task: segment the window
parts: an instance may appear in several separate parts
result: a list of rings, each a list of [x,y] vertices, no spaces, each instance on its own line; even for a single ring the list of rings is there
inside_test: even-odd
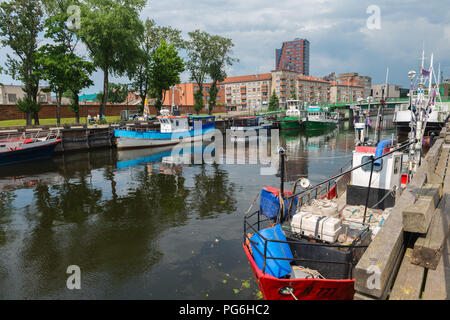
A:
[[[8,94],[8,101],[11,103],[15,103],[17,99],[16,94]]]
[[[383,166],[383,159],[380,159],[381,163],[381,165],[379,166],[375,166],[374,164],[373,171],[381,171]],[[365,171],[371,171],[371,167],[372,165],[373,164],[369,163],[365,165],[361,168]],[[369,156],[363,156],[362,159],[361,164],[362,164],[371,160],[371,157]]]
[[[400,171],[401,165],[400,161],[400,157],[395,157],[394,170],[394,174],[396,174]]]

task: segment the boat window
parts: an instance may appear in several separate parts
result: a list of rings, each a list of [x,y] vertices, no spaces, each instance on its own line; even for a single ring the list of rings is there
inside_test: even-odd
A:
[[[383,159],[380,159],[381,163],[381,166],[374,166],[373,170],[374,172],[379,171],[381,171],[383,166]],[[369,163],[365,165],[361,168],[365,171],[371,171],[371,163]],[[371,157],[369,156],[363,156],[362,159],[361,164],[362,164],[371,160]]]
[[[398,173],[400,170],[401,165],[400,161],[400,157],[395,157],[394,170],[394,174],[398,174]]]
[[[176,120],[176,126],[179,126],[179,122],[180,121]]]

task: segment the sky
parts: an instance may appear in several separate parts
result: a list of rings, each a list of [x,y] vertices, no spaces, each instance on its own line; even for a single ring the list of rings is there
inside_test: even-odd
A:
[[[434,67],[437,71],[439,63],[445,79],[450,77],[450,11],[448,7],[448,0],[385,0],[381,1],[349,0],[191,0],[149,0],[141,15],[142,19],[150,18],[155,20],[158,25],[169,26],[182,30],[183,36],[187,39],[187,33],[196,29],[230,38],[234,41],[233,55],[240,61],[227,69],[228,76],[235,76],[269,72],[274,69],[276,48],[281,48],[282,42],[304,37],[310,41],[310,75],[322,77],[332,72],[340,73],[355,72],[372,77],[372,84],[385,83],[387,67],[389,70],[389,83],[409,87],[408,71],[413,70],[420,71],[420,58],[424,48],[426,61],[425,68],[429,67],[431,53],[434,55]],[[85,93],[95,93],[101,91],[103,78],[101,71],[93,74],[94,86],[85,90]],[[4,65],[7,48],[0,48],[0,65]],[[16,83],[8,76],[0,75],[0,82],[5,84]],[[128,83],[128,78],[112,78],[112,82]],[[189,74],[185,73],[181,76],[182,82],[189,81]]]

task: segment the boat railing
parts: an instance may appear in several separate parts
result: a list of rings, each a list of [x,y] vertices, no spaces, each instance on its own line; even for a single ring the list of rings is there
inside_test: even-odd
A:
[[[244,243],[252,243],[247,231],[251,231],[252,234],[258,234],[264,242],[264,253],[254,246],[254,248],[264,257],[264,264],[263,271],[265,273],[266,259],[270,259],[291,260],[301,262],[311,262],[339,264],[348,264],[353,266],[354,261],[329,261],[325,260],[315,261],[306,259],[298,258],[291,259],[283,257],[267,257],[267,245],[269,241],[274,242],[300,245],[305,246],[316,246],[342,248],[346,248],[349,250],[368,247],[365,245],[358,244],[358,240],[363,239],[364,232],[369,232],[369,228],[365,223],[365,218],[361,226],[361,234],[355,237],[351,244],[328,243],[314,238],[314,242],[303,242],[291,240],[284,241],[269,239],[261,235],[260,230],[284,221],[278,218],[283,216],[284,207],[280,205],[280,210],[277,217],[276,221],[260,214],[259,210],[252,213],[244,217]],[[310,202],[313,199],[323,198],[326,196],[330,197],[330,193],[332,186],[336,187],[336,182],[339,178],[350,175],[352,171],[367,165],[373,166],[375,161],[394,153],[416,143],[415,141],[404,144],[378,157],[372,156],[370,160],[354,167],[350,160],[343,166],[330,178],[318,184],[311,188],[296,193],[296,187],[300,180],[295,183],[292,194],[284,198],[288,203],[289,207],[287,211],[289,216],[292,212],[294,200],[294,197],[298,197],[297,207]],[[249,220],[256,215],[257,217],[256,222],[250,223]],[[349,277],[351,278],[352,267],[349,270]],[[285,202],[280,200],[280,204]],[[350,170],[346,168],[350,166]]]
[[[319,247],[336,248],[340,250],[347,250],[350,257],[353,257],[353,251],[357,249],[366,249],[369,245],[361,244],[360,240],[365,239],[368,233],[370,232],[368,227],[362,228],[360,233],[354,237],[353,241],[349,244],[331,243],[323,241],[319,239],[313,239],[309,238],[310,241],[302,241],[291,238],[285,240],[287,241],[265,238],[259,231],[273,225],[273,221],[265,216],[261,217],[259,210],[247,215],[244,219],[244,242],[249,248],[253,256],[254,254],[253,250],[256,250],[263,258],[263,265],[262,272],[265,273],[268,259],[275,260],[286,260],[301,264],[303,263],[317,263],[323,265],[329,264],[336,265],[345,265],[349,266],[347,275],[350,280],[352,277],[353,268],[357,262],[350,258],[342,261],[322,259],[318,260],[314,259],[308,259],[295,256],[291,258],[283,257],[268,256],[268,246],[270,242],[275,243],[299,246],[312,247]],[[256,233],[264,243],[264,250],[262,251],[255,246],[259,244],[250,238]],[[257,221],[252,223],[248,221],[256,215],[257,217]],[[250,246],[253,242],[254,246]],[[306,239],[307,237],[301,236]]]

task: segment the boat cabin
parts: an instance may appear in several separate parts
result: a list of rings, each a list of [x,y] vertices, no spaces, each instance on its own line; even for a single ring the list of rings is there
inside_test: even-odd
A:
[[[371,183],[370,185],[369,208],[377,204],[376,208],[383,209],[394,206],[395,198],[393,195],[395,189],[401,186],[403,153],[401,152],[396,152],[378,160],[378,164],[374,164]],[[370,163],[351,172],[351,181],[347,188],[347,204],[352,205],[365,205],[367,194],[368,185],[370,178],[372,164]],[[353,166],[355,167],[371,160],[371,156],[377,157],[377,147],[371,146],[357,146],[353,152]],[[383,147],[381,155],[390,151],[391,147]]]
[[[305,116],[304,114],[304,110],[302,106],[302,104],[300,100],[288,100],[287,103],[287,107],[286,116],[289,117],[294,117]]]
[[[250,117],[242,117],[234,118],[233,121],[232,127],[247,127],[258,126],[260,121],[260,117],[254,116]]]
[[[187,116],[159,116],[158,119],[160,123],[160,128],[161,133],[162,133],[184,132],[189,131],[189,117]]]

